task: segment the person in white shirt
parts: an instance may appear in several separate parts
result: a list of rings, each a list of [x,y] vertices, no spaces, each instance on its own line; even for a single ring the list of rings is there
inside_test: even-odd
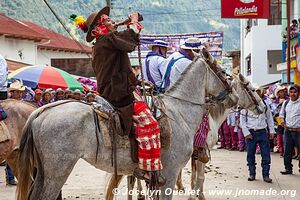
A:
[[[8,68],[7,63],[3,56],[1,54],[0,56],[0,100],[4,100],[7,99],[8,95],[7,91],[7,87],[8,83],[7,82],[8,72]]]
[[[280,120],[281,118],[282,125],[285,129],[284,134],[284,153],[283,155],[285,170],[280,173],[284,175],[293,173],[292,157],[294,145],[300,147],[300,104],[299,91],[300,89],[298,85],[291,85],[288,90],[290,99],[286,100],[283,104],[279,114]],[[299,163],[299,167],[300,169],[300,165]]]
[[[247,161],[250,175],[247,181],[251,181],[255,180],[256,172],[255,153],[256,149],[256,145],[259,144],[261,152],[262,161],[261,165],[263,170],[262,169],[263,180],[268,183],[272,182],[272,178],[269,178],[270,165],[271,161],[270,152],[270,145],[267,131],[269,131],[270,139],[274,137],[275,130],[274,127],[274,123],[269,105],[265,107],[265,112],[259,115],[254,114],[252,111],[243,109],[240,115],[240,125],[242,129],[244,135],[246,139],[247,149]]]
[[[199,53],[201,45],[201,40],[198,38],[187,38],[189,39],[185,40],[184,44],[180,46],[180,48],[179,52],[175,52],[168,57],[161,71],[163,75],[163,86],[164,90],[165,90],[174,84],[179,78],[185,69],[192,63],[194,56],[194,55],[193,51],[197,53]]]
[[[145,80],[148,81],[152,82],[152,83],[155,87],[157,89],[161,86],[162,80],[162,67],[166,59],[167,51],[171,49],[168,44],[167,42],[160,40],[156,40],[152,43],[148,47],[151,51],[147,54],[144,62],[142,68]]]

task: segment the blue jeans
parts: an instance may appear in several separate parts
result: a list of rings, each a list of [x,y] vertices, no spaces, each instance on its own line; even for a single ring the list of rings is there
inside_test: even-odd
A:
[[[284,143],[284,154],[283,156],[285,168],[288,171],[292,171],[293,166],[292,163],[292,159],[294,146],[298,146],[299,149],[300,145],[300,132],[297,132],[286,130],[285,129],[283,141]],[[300,164],[299,162],[299,166],[300,168]]]
[[[6,162],[6,179],[7,181],[11,181],[14,180],[14,175],[8,164]]]
[[[268,176],[269,176],[270,166],[271,161],[270,152],[270,145],[266,130],[263,129],[258,131],[250,130],[250,132],[253,138],[251,139],[246,139],[247,149],[247,161],[250,175],[256,176],[256,166],[255,157],[256,149],[256,145],[259,144],[261,152],[262,162],[261,164],[262,168],[262,173],[263,177]]]

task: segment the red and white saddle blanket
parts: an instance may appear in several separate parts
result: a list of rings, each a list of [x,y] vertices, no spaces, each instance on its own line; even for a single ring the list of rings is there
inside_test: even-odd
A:
[[[149,108],[139,93],[139,91],[134,91],[135,101],[134,106],[133,123],[135,130],[136,139],[138,142],[138,152],[139,168],[146,171],[157,171],[162,169],[162,166],[160,158],[161,141],[160,140],[160,129],[159,125],[157,121],[153,116]]]

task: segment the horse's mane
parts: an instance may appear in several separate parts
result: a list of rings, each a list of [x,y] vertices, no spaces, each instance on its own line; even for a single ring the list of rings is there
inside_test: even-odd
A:
[[[190,70],[197,62],[197,61],[203,57],[199,56],[194,59],[196,60],[193,60],[193,62],[189,64],[183,72],[175,83],[166,91],[167,93],[171,92],[177,88],[183,80],[185,80],[184,78],[185,76]]]

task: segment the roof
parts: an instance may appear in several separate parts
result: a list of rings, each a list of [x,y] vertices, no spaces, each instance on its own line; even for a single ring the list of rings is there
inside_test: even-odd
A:
[[[54,50],[67,51],[81,53],[90,53],[92,52],[92,48],[88,46],[81,43],[80,43],[83,49],[81,49],[77,43],[73,40],[58,33],[57,33],[45,28],[31,22],[22,22],[25,24],[30,28],[35,31],[50,38],[50,42],[38,45],[38,49],[43,50],[43,49],[48,50]]]
[[[26,63],[24,63],[17,61],[9,59],[6,59],[8,67],[9,72],[10,71],[14,71],[18,69],[26,66],[30,66],[30,64]]]
[[[22,23],[8,17],[3,14],[0,14],[0,19],[1,23],[0,30],[0,36],[3,35],[8,38],[14,38],[23,39],[34,40],[35,42],[39,42],[43,40],[48,40],[48,38],[37,32],[31,29]]]

